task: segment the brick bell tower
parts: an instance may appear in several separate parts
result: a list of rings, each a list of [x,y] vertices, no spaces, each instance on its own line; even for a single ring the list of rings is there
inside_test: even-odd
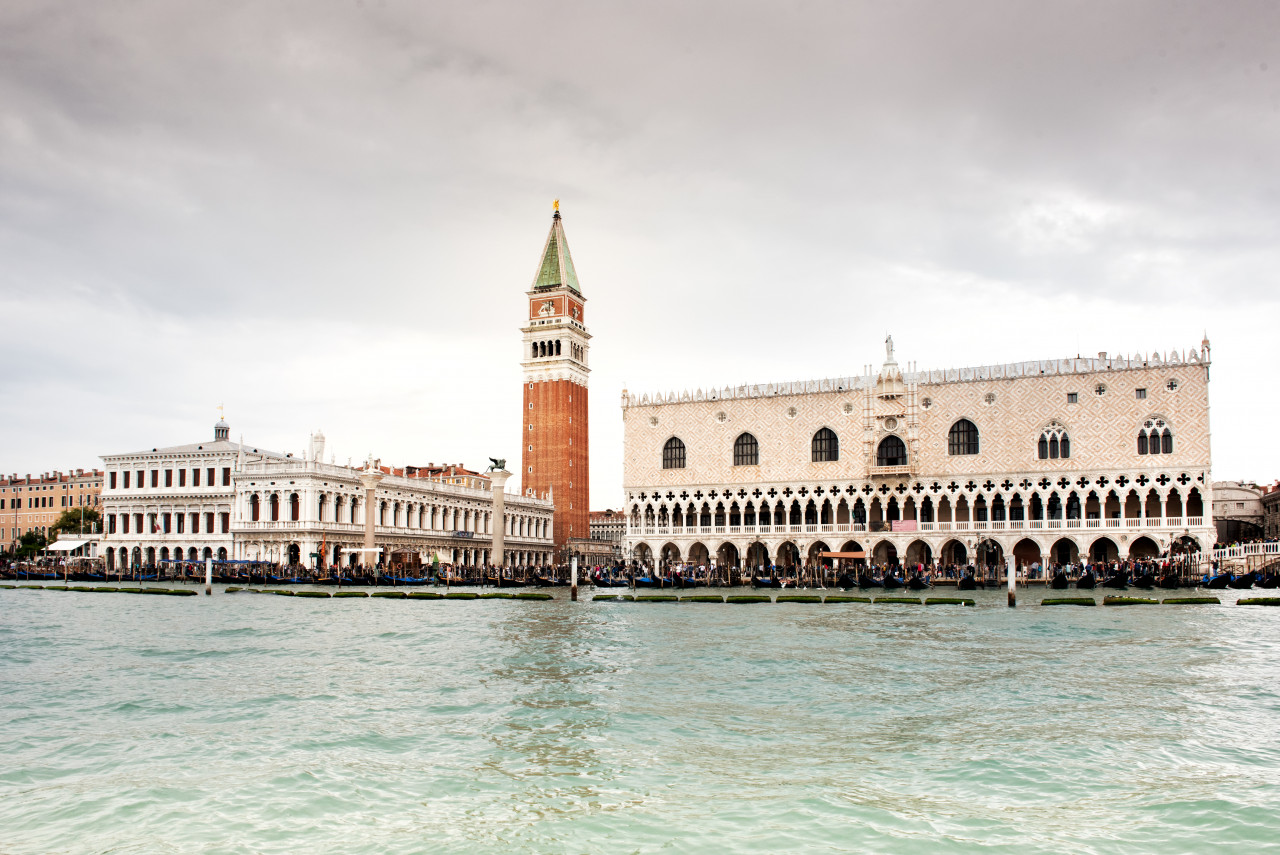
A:
[[[550,492],[554,500],[553,538],[558,554],[570,538],[589,538],[589,492],[588,365],[589,335],[584,319],[584,300],[569,250],[557,199],[550,229],[532,287],[528,292],[528,320],[522,329],[524,353],[522,362],[524,386],[523,457],[522,485],[525,495],[543,496]]]

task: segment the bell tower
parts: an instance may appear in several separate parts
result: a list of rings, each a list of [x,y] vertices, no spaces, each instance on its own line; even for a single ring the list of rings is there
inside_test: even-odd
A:
[[[523,377],[522,484],[525,495],[550,496],[554,499],[553,539],[558,552],[570,538],[589,538],[588,354],[590,337],[585,322],[584,299],[566,240],[559,204],[556,199],[551,227],[531,289],[527,292],[528,312],[523,332]]]

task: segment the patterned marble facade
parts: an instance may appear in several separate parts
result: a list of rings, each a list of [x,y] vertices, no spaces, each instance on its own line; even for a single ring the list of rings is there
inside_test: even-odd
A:
[[[632,560],[743,566],[813,564],[823,551],[866,552],[877,563],[1003,563],[1007,555],[1020,564],[1148,556],[1176,549],[1207,550],[1215,541],[1210,504],[1209,347],[1132,356],[1063,359],[934,371],[898,366],[890,338],[883,368],[844,378],[654,395],[623,392],[626,552]]]

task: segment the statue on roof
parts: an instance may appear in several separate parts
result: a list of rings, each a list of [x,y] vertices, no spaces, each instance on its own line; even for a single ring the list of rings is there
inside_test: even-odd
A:
[[[886,362],[894,362],[894,348],[892,336],[890,333],[885,340],[886,350]]]
[[[491,464],[486,471],[503,471],[505,468],[505,459],[494,458],[490,457]]]

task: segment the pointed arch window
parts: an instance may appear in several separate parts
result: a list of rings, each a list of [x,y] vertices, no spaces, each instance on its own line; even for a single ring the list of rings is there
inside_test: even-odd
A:
[[[839,442],[835,432],[828,428],[821,428],[812,438],[811,462],[831,462],[839,460]]]
[[[1037,449],[1039,459],[1066,459],[1070,458],[1071,447],[1069,438],[1066,428],[1057,422],[1051,422],[1042,432],[1039,439]]]
[[[1169,454],[1173,453],[1173,435],[1170,427],[1164,419],[1154,417],[1145,421],[1139,430],[1137,440],[1137,454],[1142,455],[1149,455]]]
[[[757,439],[751,433],[743,433],[735,439],[733,454],[733,466],[753,465],[759,465],[759,448]]]
[[[907,450],[902,440],[897,435],[889,435],[880,442],[877,451],[877,466],[902,466],[907,465]]]
[[[949,456],[963,455],[973,455],[979,453],[979,436],[977,427],[973,422],[967,419],[961,419],[953,424],[949,432],[948,443]]]
[[[684,469],[686,465],[686,447],[682,440],[676,437],[671,437],[665,444],[663,450],[662,469]]]

